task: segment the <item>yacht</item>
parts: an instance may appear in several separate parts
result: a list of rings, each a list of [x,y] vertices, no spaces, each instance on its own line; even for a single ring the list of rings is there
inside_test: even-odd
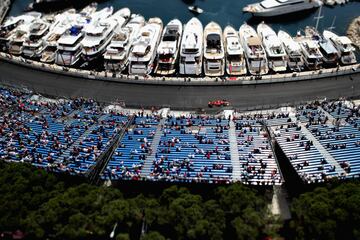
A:
[[[20,24],[14,29],[13,29],[12,33],[8,35],[5,41],[8,46],[8,50],[10,54],[17,55],[22,55],[23,43],[27,37],[30,31],[30,27],[33,22],[40,19],[42,15],[40,14],[42,13],[35,12],[31,12],[26,14],[21,17],[22,19]]]
[[[313,27],[307,26],[305,29],[305,36],[312,39],[313,40],[317,43],[320,51],[323,56],[323,65],[326,67],[333,67],[337,66],[340,56],[340,55],[337,49],[336,49],[331,41],[326,39],[322,37],[318,31]]]
[[[183,28],[182,23],[178,19],[174,19],[169,22],[164,29],[161,41],[158,47],[157,52],[157,64],[155,69],[155,73],[161,75],[167,75],[174,74],[176,70],[176,66],[178,58]]]
[[[180,74],[185,75],[199,75],[202,73],[203,41],[203,27],[201,23],[197,18],[193,17],[185,26],[181,43],[180,52],[180,63],[179,70]]]
[[[115,32],[110,44],[109,44],[104,55],[104,61],[105,69],[109,71],[117,71],[121,72],[124,71],[128,64],[128,59],[131,46],[135,38],[138,34],[140,30],[145,24],[145,20],[143,16],[139,15],[133,16],[125,27],[118,29]]]
[[[142,27],[136,39],[133,43],[131,51],[129,57],[129,65],[128,69],[130,75],[146,75],[150,74],[153,70],[155,57],[156,57],[156,49],[159,43],[161,36],[163,25],[161,19],[157,18],[150,18],[147,24]]]
[[[243,11],[250,13],[254,16],[261,17],[271,17],[288,14],[316,8],[320,7],[323,3],[319,0],[265,0],[258,3],[250,4],[243,8]]]
[[[57,16],[54,23],[51,28],[48,34],[45,36],[44,41],[44,47],[42,52],[40,61],[46,63],[53,63],[55,62],[57,47],[57,43],[61,36],[71,27],[71,23],[76,21],[77,13],[72,9]]]
[[[111,42],[116,28],[121,28],[126,23],[126,19],[122,16],[128,17],[130,15],[130,11],[127,7],[118,11],[112,16],[110,18],[106,13],[104,16],[100,17],[98,21],[94,21],[93,24],[89,24],[85,29],[84,27],[85,36],[81,43],[82,45],[82,52],[83,56],[86,61],[91,61],[95,59],[99,56],[103,54],[106,50],[107,45]]]
[[[302,36],[302,35],[298,33],[294,40],[300,44],[301,50],[304,57],[304,62],[306,67],[310,70],[319,70],[323,62],[323,56],[320,51],[318,45],[316,41],[308,37]]]
[[[204,71],[206,76],[213,76],[211,77],[220,76],[224,76],[225,66],[225,57],[223,41],[223,35],[221,27],[215,22],[211,22],[204,28]]]
[[[254,29],[246,23],[245,23],[240,27],[239,32],[240,40],[241,40],[245,54],[246,59],[249,72],[253,75],[263,75],[268,73],[269,69],[265,51],[262,45],[261,40]]]
[[[229,26],[227,26],[224,30],[223,36],[224,40],[225,55],[226,67],[226,71],[228,75],[244,75],[247,73],[245,57],[244,56],[244,51],[241,45],[240,40],[238,33],[233,27]]]
[[[357,63],[356,57],[354,51],[355,53],[355,49],[351,41],[348,37],[344,36],[339,36],[331,31],[325,30],[323,33],[323,37],[328,40],[332,42],[340,54],[340,63],[343,65],[349,65]]]
[[[301,47],[299,43],[295,41],[294,40],[287,32],[280,30],[278,33],[278,37],[283,44],[284,47],[288,57],[288,66],[291,71],[302,71],[304,68],[304,62],[303,57],[301,51]]]
[[[30,58],[39,58],[41,55],[42,51],[44,47],[44,37],[48,34],[50,26],[50,24],[42,19],[40,19],[31,24],[29,34],[26,39],[23,43],[23,49],[22,53],[25,57]]]
[[[287,67],[286,53],[281,41],[273,30],[273,29],[263,22],[258,25],[257,30],[258,34],[261,38],[266,52],[269,65],[269,68],[273,70],[275,72],[282,72],[286,71]]]
[[[84,34],[83,29],[95,22],[99,22],[100,19],[105,19],[112,15],[113,10],[112,6],[108,8],[105,8],[101,10],[88,15],[81,14],[77,16],[76,21],[72,23],[70,28],[62,35],[58,41],[57,45],[57,49],[55,61],[56,64],[66,66],[74,66],[80,59],[82,52],[82,47],[81,43],[84,38]]]

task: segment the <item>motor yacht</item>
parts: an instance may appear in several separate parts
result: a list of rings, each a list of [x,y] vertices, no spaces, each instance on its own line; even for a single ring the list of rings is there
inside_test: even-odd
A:
[[[225,66],[225,56],[223,36],[222,29],[218,24],[214,22],[210,22],[204,29],[204,69],[205,75],[213,77],[218,76],[224,76]]]
[[[124,71],[128,64],[128,59],[131,47],[134,41],[140,30],[145,24],[145,20],[143,16],[139,15],[134,15],[130,20],[126,26],[122,28],[116,30],[110,44],[108,46],[104,55],[104,65],[106,70],[111,71],[117,71],[121,72]]]
[[[129,58],[129,64],[128,71],[130,75],[148,75],[153,71],[154,67],[154,62],[156,55],[156,50],[158,45],[160,41],[163,25],[161,19],[157,18],[150,18],[148,22],[141,29],[136,39],[133,43],[133,46],[130,53]]]
[[[294,40],[287,32],[280,30],[278,33],[278,37],[282,43],[284,47],[288,57],[287,59],[288,61],[288,66],[291,71],[302,71],[304,68],[304,62],[301,50],[301,47],[299,43],[295,41]]]
[[[243,47],[241,46],[240,39],[238,33],[233,27],[229,26],[227,26],[224,30],[223,36],[224,40],[225,56],[226,67],[226,71],[228,75],[244,75],[247,73],[246,64]]]
[[[331,31],[325,30],[323,32],[323,37],[328,40],[332,42],[340,54],[340,63],[343,65],[347,65],[356,64],[357,62],[355,54],[355,47],[351,44],[354,44],[352,42],[348,37],[344,36],[339,36]]]
[[[174,74],[176,70],[176,66],[178,62],[179,51],[183,28],[182,23],[177,19],[173,19],[165,26],[161,40],[157,50],[157,64],[155,69],[155,73],[161,75],[167,75]]]
[[[254,29],[245,22],[239,29],[239,33],[240,39],[243,45],[248,68],[250,74],[255,75],[262,75],[267,74],[269,70],[268,66],[268,62],[264,48],[263,48],[261,40]]]
[[[274,33],[273,29],[263,22],[257,26],[257,32],[261,39],[266,52],[269,65],[269,68],[274,72],[282,72],[286,71],[287,67],[287,56],[284,48],[282,43],[279,39],[275,32]]]
[[[317,70],[321,68],[323,61],[323,56],[320,51],[317,42],[311,38],[304,36],[299,33],[298,33],[296,37],[294,37],[294,40],[300,44],[301,49],[304,59],[305,66],[310,70]]]
[[[50,26],[50,23],[47,22],[42,19],[38,19],[40,20],[37,20],[31,24],[29,33],[27,37],[23,43],[23,48],[22,53],[25,57],[30,58],[38,58],[40,57],[44,47],[44,37],[48,34]]]
[[[320,7],[324,3],[319,0],[265,0],[258,3],[250,4],[243,8],[243,12],[247,12],[252,14],[253,16],[260,17],[271,17],[283,15],[313,9]]]
[[[183,75],[200,75],[202,72],[203,50],[203,26],[197,18],[194,17],[185,25],[183,35],[181,42],[180,52],[180,56],[179,73]]]

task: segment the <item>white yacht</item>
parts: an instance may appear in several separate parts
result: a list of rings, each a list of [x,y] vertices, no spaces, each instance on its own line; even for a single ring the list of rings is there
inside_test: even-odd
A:
[[[324,38],[332,42],[340,54],[340,63],[343,65],[349,65],[357,63],[356,57],[354,51],[355,53],[355,49],[351,41],[348,37],[344,36],[339,36],[336,34],[330,31],[326,30],[324,30],[323,35]]]
[[[288,14],[302,11],[320,7],[323,3],[319,0],[265,0],[258,3],[250,4],[243,8],[243,12],[248,12],[258,17],[271,17]]]
[[[9,36],[7,40],[8,42],[9,53],[15,55],[21,55],[22,53],[23,47],[23,43],[26,39],[30,31],[30,27],[33,22],[40,19],[41,15],[41,13],[35,12],[31,12],[22,16],[22,22],[19,26],[14,29],[13,33]]]
[[[156,55],[156,49],[160,41],[163,25],[161,19],[157,18],[150,18],[146,25],[142,27],[138,35],[136,40],[133,42],[133,46],[130,53],[129,58],[129,65],[128,70],[130,75],[146,75],[150,74],[153,70],[154,66],[154,62]]]
[[[269,68],[275,72],[282,72],[286,71],[287,67],[287,58],[286,53],[281,41],[273,30],[273,29],[263,22],[257,26],[257,32],[260,37],[261,37],[263,45],[267,54],[268,64],[269,62]]]
[[[173,19],[168,23],[164,29],[161,41],[158,47],[157,52],[157,64],[155,69],[155,73],[161,75],[167,75],[174,74],[176,70],[176,66],[178,58],[183,28],[182,23],[177,19]]]
[[[223,35],[221,27],[215,22],[211,22],[204,28],[204,69],[205,75],[213,77],[218,76],[224,76],[225,66],[225,57],[223,41]]]
[[[316,41],[308,37],[303,36],[299,34],[297,34],[297,36],[293,39],[300,44],[302,53],[304,57],[304,62],[306,67],[310,70],[318,70],[322,66],[323,60],[323,56],[320,51],[318,45]]]
[[[262,45],[261,40],[254,29],[246,23],[245,23],[240,27],[239,32],[240,40],[241,40],[245,54],[246,59],[249,72],[253,75],[263,75],[268,73],[269,69],[265,51]]]
[[[39,58],[41,55],[42,51],[44,47],[44,37],[48,34],[50,26],[50,24],[42,19],[38,19],[40,20],[37,20],[31,24],[29,34],[26,39],[23,43],[23,49],[22,53],[25,57],[30,58]]]
[[[306,26],[305,31],[305,36],[315,41],[318,45],[320,51],[323,56],[323,63],[324,67],[333,67],[337,66],[339,58],[340,58],[340,54],[331,41],[324,38],[319,33],[316,28],[310,26]]]
[[[247,73],[246,64],[246,60],[245,60],[243,47],[241,46],[240,39],[238,33],[233,27],[229,26],[227,26],[224,30],[223,36],[224,38],[225,57],[226,65],[226,71],[228,75],[244,75]]]
[[[180,54],[180,59],[179,70],[180,74],[185,75],[200,75],[202,72],[203,50],[203,26],[197,18],[193,17],[185,26],[181,43]]]
[[[104,61],[105,69],[109,71],[117,71],[121,72],[124,71],[128,64],[128,59],[131,46],[133,42],[138,34],[140,30],[145,24],[145,20],[143,16],[139,15],[134,15],[130,20],[126,26],[122,28],[116,30],[110,44],[109,44],[104,55]]]
[[[102,55],[105,51],[107,46],[110,42],[114,34],[114,31],[117,26],[120,25],[120,27],[125,23],[125,19],[118,12],[113,15],[115,16],[109,17],[112,13],[112,8],[110,8],[109,11],[104,12],[103,11],[104,15],[99,15],[98,18],[93,21],[84,28],[83,31],[85,35],[83,40],[81,41],[82,51],[83,58],[87,61],[91,61],[95,59],[100,55]]]
[[[280,30],[278,33],[278,37],[281,41],[283,44],[288,57],[288,66],[291,71],[302,71],[304,68],[304,62],[303,57],[301,51],[301,47],[299,43],[295,41],[294,40],[287,32]]]
[[[61,36],[70,28],[72,23],[76,21],[76,17],[78,16],[74,10],[73,9],[65,12],[55,17],[55,21],[53,25],[51,27],[49,33],[45,36],[44,41],[44,47],[42,52],[40,61],[46,63],[53,63],[55,62],[57,47],[57,43]]]

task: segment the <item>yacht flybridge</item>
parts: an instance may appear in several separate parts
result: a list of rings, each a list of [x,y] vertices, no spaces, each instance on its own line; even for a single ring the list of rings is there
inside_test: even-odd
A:
[[[147,24],[141,28],[136,40],[134,41],[132,50],[131,50],[129,58],[129,74],[134,75],[146,75],[150,74],[153,70],[154,66],[154,62],[156,55],[156,49],[160,41],[163,25],[161,19],[157,18],[150,18]]]
[[[269,65],[269,68],[275,72],[282,72],[286,71],[287,68],[286,53],[281,41],[279,39],[275,32],[268,25],[263,22],[257,26],[257,30],[258,34],[261,38],[266,52]]]
[[[243,47],[241,46],[240,39],[238,33],[233,27],[229,26],[227,26],[224,30],[223,36],[224,40],[225,55],[226,69],[226,73],[229,75],[244,75],[247,73],[246,64]]]
[[[284,46],[286,52],[288,57],[287,60],[289,69],[292,71],[302,71],[304,68],[304,62],[303,57],[301,51],[301,47],[299,43],[295,41],[294,40],[287,32],[280,30],[278,33],[278,37]]]
[[[202,72],[203,50],[203,26],[197,18],[193,17],[185,26],[180,49],[180,56],[179,73],[183,75],[200,75]]]
[[[262,75],[267,74],[269,70],[268,66],[268,62],[264,48],[263,48],[261,40],[254,29],[246,23],[240,27],[239,32],[240,39],[243,45],[245,53],[248,69],[251,75]]]
[[[225,58],[223,40],[223,35],[221,27],[215,22],[211,22],[204,28],[204,70],[206,76],[223,76],[224,74],[225,62]]]
[[[121,72],[124,71],[128,64],[128,59],[131,47],[134,41],[140,30],[145,24],[145,20],[143,16],[139,15],[134,15],[130,20],[126,26],[122,28],[118,28],[115,32],[111,42],[107,48],[104,57],[104,65],[106,70],[113,71],[117,71]]]
[[[344,36],[339,36],[332,32],[327,30],[326,29],[323,33],[323,37],[328,40],[332,42],[340,54],[340,62],[342,65],[346,65],[355,64],[356,62],[355,49],[351,41],[348,37]]]
[[[323,3],[319,0],[265,0],[258,3],[250,4],[243,8],[243,11],[250,13],[258,17],[270,17],[288,14],[316,8],[320,7]]]
[[[164,29],[161,41],[158,47],[157,52],[157,64],[155,69],[155,73],[161,75],[168,75],[173,74],[177,71],[176,66],[178,58],[180,46],[181,39],[183,31],[182,23],[177,19],[173,19],[168,23]]]
[[[39,19],[32,23],[30,27],[29,34],[26,39],[23,43],[23,49],[22,53],[25,57],[32,58],[38,58],[40,57],[44,47],[44,39],[45,35],[49,32],[50,24],[42,19]]]

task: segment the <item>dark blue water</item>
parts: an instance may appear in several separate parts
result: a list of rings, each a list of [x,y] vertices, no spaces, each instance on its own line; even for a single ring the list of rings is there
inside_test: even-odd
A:
[[[193,1],[189,0],[110,0],[100,4],[99,8],[111,5],[116,9],[124,7],[129,7],[135,13],[139,13],[148,18],[156,16],[161,18],[165,24],[173,18],[178,18],[185,23],[195,15],[187,10],[189,1],[197,5],[203,9],[204,13],[198,16],[204,25],[211,21],[215,21],[224,27],[229,24],[238,29],[242,23],[246,21],[255,26],[261,20],[252,18],[250,14],[246,14],[242,13],[242,9],[245,5],[258,1],[250,0],[197,0]],[[324,17],[319,24],[319,31],[328,28],[332,23],[334,16],[336,16],[335,29],[334,31],[340,34],[344,34],[347,27],[353,18],[359,16],[360,12],[360,2],[351,2],[345,5],[332,7],[323,6],[322,13]],[[282,29],[287,31],[292,34],[295,34],[297,30],[303,29],[307,25],[315,25],[314,17],[318,14],[316,10],[311,12],[297,14],[290,17],[284,17],[273,19],[267,19],[266,22],[270,23],[274,30]],[[19,15],[31,0],[15,0],[10,11],[10,15]]]

